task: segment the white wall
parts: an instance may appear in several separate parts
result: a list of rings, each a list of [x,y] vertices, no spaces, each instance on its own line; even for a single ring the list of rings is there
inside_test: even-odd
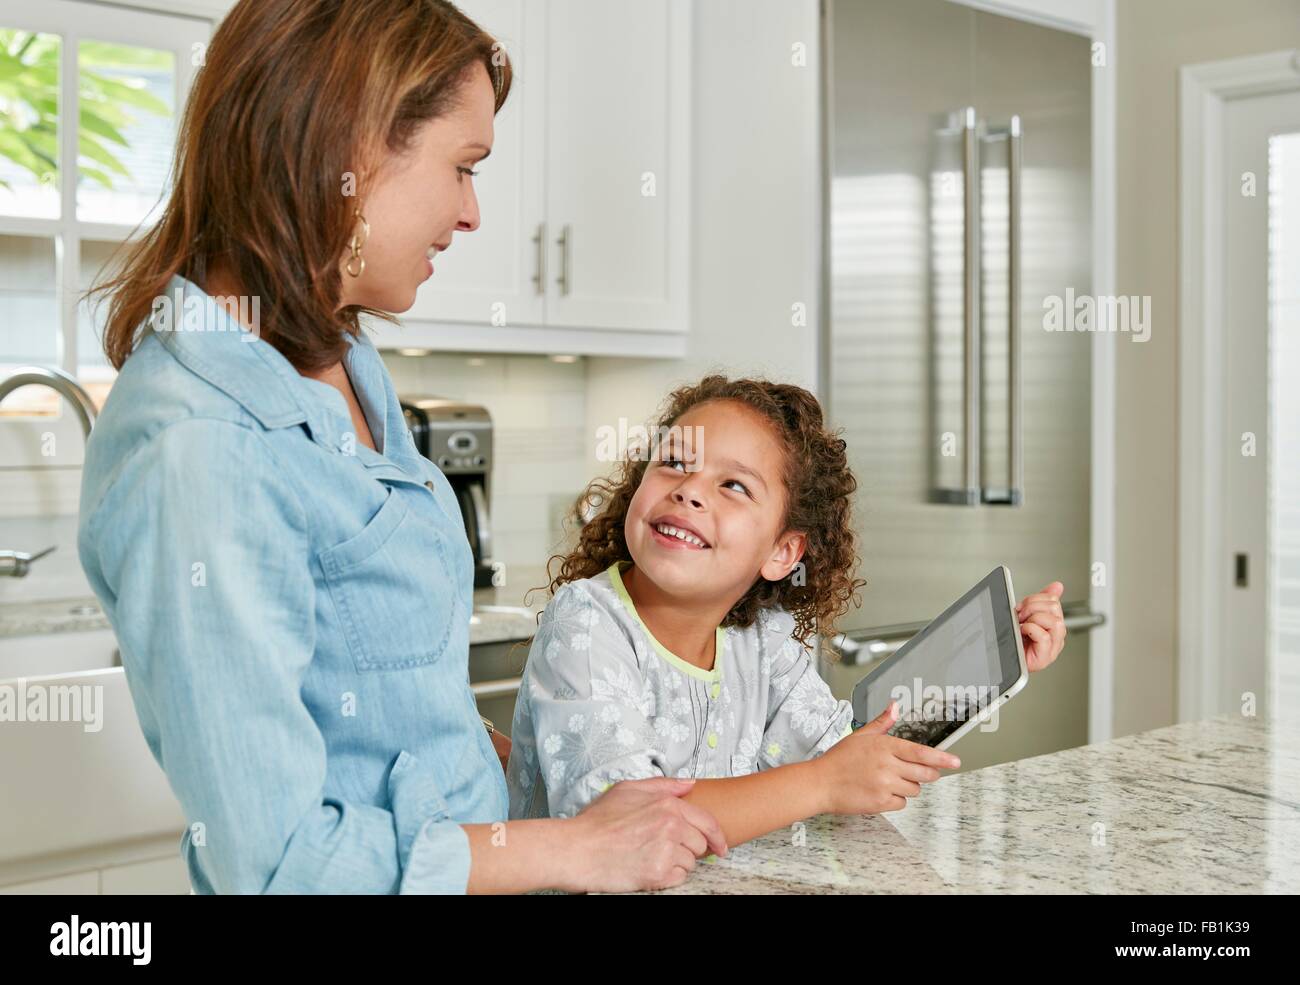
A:
[[[1117,422],[1116,473],[1119,491],[1116,508],[1114,734],[1123,735],[1172,724],[1177,715],[1177,541],[1178,423],[1177,392],[1178,312],[1178,70],[1183,65],[1292,48],[1300,37],[1300,3],[1295,0],[1253,0],[1229,5],[1218,0],[1121,0],[1117,6],[1118,74],[1117,167],[1118,295],[1151,295],[1151,338],[1143,344],[1117,346],[1116,415]]]

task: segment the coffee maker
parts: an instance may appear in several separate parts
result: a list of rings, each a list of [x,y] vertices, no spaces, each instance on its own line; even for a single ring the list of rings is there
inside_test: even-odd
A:
[[[411,395],[399,398],[405,420],[419,452],[434,463],[447,478],[457,498],[474,559],[474,588],[491,586],[494,572],[488,504],[489,500],[493,442],[491,417],[485,407],[439,397]]]

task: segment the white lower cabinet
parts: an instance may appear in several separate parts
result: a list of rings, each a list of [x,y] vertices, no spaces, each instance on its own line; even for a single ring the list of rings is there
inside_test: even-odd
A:
[[[93,871],[82,872],[0,887],[0,895],[97,895],[100,891],[100,873]]]
[[[186,895],[191,891],[186,863],[181,859],[178,846],[172,857],[107,868],[100,871],[100,893],[104,895]]]
[[[0,886],[0,895],[189,895],[191,890],[186,867],[178,852],[169,857],[113,866]]]
[[[15,706],[47,708],[46,712],[5,722],[0,732],[0,888],[7,893],[189,893],[188,877],[178,851],[186,820],[142,733],[122,667],[114,665],[115,644],[110,630],[6,639],[0,684],[11,692]],[[42,702],[33,702],[36,691],[44,692]]]

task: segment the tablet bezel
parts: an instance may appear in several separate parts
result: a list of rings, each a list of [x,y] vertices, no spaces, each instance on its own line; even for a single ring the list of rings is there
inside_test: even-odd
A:
[[[1019,624],[1015,611],[1015,595],[1009,569],[1004,565],[999,565],[904,644],[861,679],[853,690],[854,728],[866,723],[862,716],[865,712],[872,683],[907,658],[910,652],[956,612],[985,591],[990,592],[1002,675],[998,696],[987,703],[979,713],[958,724],[956,728],[942,737],[933,747],[937,749],[946,749],[971,730],[986,721],[1025,686],[1028,679],[1028,671]],[[1008,635],[1013,642],[1012,646],[1005,645],[1004,641]]]

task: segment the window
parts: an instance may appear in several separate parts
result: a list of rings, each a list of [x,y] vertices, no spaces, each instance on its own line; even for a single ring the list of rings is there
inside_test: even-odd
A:
[[[169,193],[179,112],[201,60],[211,27],[208,21],[70,0],[47,0],[39,4],[13,0],[0,0],[0,379],[25,364],[54,365],[74,374],[101,404],[115,374],[102,355],[101,341],[105,311],[79,301],[82,294],[112,269],[120,247],[155,221]],[[0,404],[0,417],[61,413],[59,397],[44,388],[21,389]]]

